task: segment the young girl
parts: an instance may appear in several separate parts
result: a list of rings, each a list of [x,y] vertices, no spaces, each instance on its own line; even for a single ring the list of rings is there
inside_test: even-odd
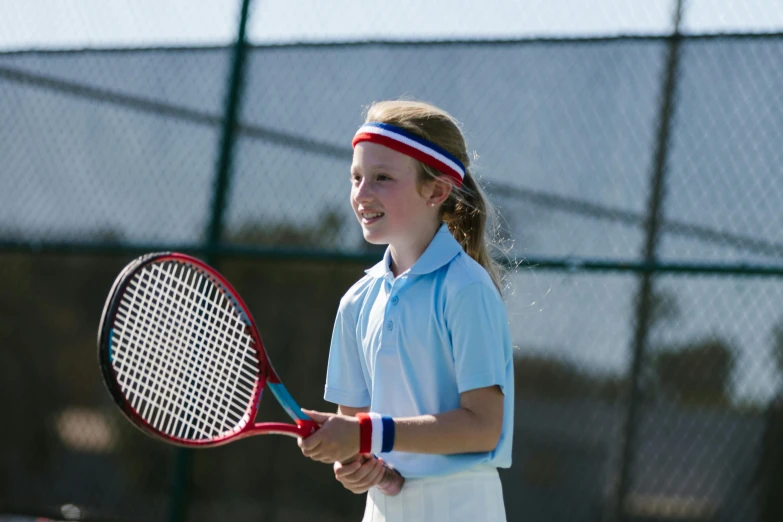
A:
[[[353,140],[354,154],[351,169],[351,204],[368,243],[389,245],[383,259],[350,289],[340,302],[331,343],[324,399],[338,405],[338,415],[307,411],[323,427],[299,444],[304,455],[316,460],[333,464],[336,479],[355,494],[369,491],[364,521],[506,521],[498,469],[511,466],[514,385],[511,342],[506,312],[499,289],[499,271],[488,253],[485,235],[487,205],[469,169],[469,155],[457,122],[444,111],[424,103],[401,101],[374,103]],[[377,488],[386,462],[407,478],[401,493],[389,497]],[[375,454],[366,460],[356,458],[358,453]]]

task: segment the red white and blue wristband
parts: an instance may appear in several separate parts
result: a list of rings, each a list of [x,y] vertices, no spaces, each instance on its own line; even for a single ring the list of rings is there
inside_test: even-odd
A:
[[[432,142],[416,135],[398,126],[379,122],[367,122],[359,128],[352,141],[353,148],[360,142],[367,141],[380,144],[409,156],[447,175],[453,179],[457,187],[461,187],[466,170],[462,162],[443,148]]]
[[[360,447],[359,452],[363,454],[378,454],[391,452],[394,446],[395,428],[393,419],[388,416],[383,416],[374,412],[357,414],[360,426]]]

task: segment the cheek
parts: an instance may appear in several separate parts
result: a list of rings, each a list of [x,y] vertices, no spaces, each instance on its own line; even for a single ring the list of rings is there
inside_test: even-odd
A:
[[[418,221],[420,218],[421,210],[414,200],[406,198],[401,198],[394,202],[391,206],[394,210],[393,220],[395,221],[408,223],[412,221]]]

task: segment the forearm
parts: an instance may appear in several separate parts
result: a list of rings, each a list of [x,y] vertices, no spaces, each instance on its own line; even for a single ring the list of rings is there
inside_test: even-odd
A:
[[[463,408],[453,410],[437,414],[403,418],[394,418],[395,428],[394,451],[431,454],[450,454],[492,451],[497,445],[501,433],[497,423],[489,422],[483,417],[470,410]]]
[[[452,410],[436,414],[411,417],[394,417],[395,430],[393,450],[412,453],[435,454],[450,454],[493,451],[496,447],[502,432],[504,396],[497,385],[461,393],[460,398],[460,407]],[[338,413],[352,417],[361,412],[368,412],[369,408],[353,408],[339,405]]]

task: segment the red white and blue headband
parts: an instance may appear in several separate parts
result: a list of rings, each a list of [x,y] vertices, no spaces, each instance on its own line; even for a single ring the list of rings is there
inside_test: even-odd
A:
[[[409,156],[449,176],[454,180],[456,187],[461,187],[466,170],[461,161],[441,147],[404,129],[394,125],[378,122],[367,122],[360,127],[354,137],[352,143],[353,148],[360,142],[367,141],[382,145]]]

